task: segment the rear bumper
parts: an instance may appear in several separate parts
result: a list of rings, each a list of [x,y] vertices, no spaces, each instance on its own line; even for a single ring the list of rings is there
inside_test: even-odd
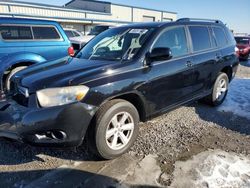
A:
[[[97,109],[96,107],[82,103],[77,103],[49,108],[26,108],[15,103],[16,102],[10,101],[12,102],[5,102],[0,104],[0,137],[4,137],[12,139],[33,145],[45,146],[68,147],[78,146],[81,145],[88,127]]]

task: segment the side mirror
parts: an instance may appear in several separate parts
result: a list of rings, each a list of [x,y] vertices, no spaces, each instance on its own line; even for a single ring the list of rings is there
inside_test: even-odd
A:
[[[161,61],[168,60],[172,58],[172,53],[170,48],[155,48],[151,51],[153,52],[148,52],[146,55],[146,65],[149,66],[152,62],[157,61]]]
[[[171,48],[154,48],[150,54],[150,58],[156,61],[165,60],[171,59],[172,57],[172,53],[170,49]]]

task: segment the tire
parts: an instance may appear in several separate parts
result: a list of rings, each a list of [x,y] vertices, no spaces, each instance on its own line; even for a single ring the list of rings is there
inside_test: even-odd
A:
[[[124,100],[117,99],[108,102],[101,107],[96,114],[91,128],[88,134],[88,141],[91,145],[91,148],[97,156],[103,159],[112,159],[117,157],[127,152],[136,140],[139,130],[138,124],[139,122],[139,115],[137,109],[130,103]],[[117,124],[115,120],[120,123],[121,124]],[[116,123],[117,127],[114,127]],[[123,129],[129,129],[127,130],[121,130]],[[125,120],[123,124],[123,120]]]
[[[229,78],[228,78],[227,74],[223,73],[219,73],[219,74],[216,80],[212,90],[212,93],[208,96],[203,99],[204,102],[212,106],[217,106],[221,105],[224,101],[227,95],[228,91],[229,82]],[[219,88],[221,89],[219,92]],[[221,86],[223,85],[224,87]],[[223,83],[225,84],[222,84]],[[220,93],[222,94],[219,94]]]
[[[21,67],[17,67],[12,70],[11,71],[6,78],[5,84],[5,88],[8,92],[10,89],[10,79],[11,79],[13,75],[22,70],[28,67],[26,66],[19,66]]]

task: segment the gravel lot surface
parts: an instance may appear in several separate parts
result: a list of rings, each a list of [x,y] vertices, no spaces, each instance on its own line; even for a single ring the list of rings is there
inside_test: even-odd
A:
[[[157,181],[163,186],[171,185],[173,179],[174,163],[179,160],[184,161],[201,152],[211,149],[220,149],[224,151],[228,151],[238,153],[250,158],[250,120],[246,118],[238,116],[230,112],[221,112],[211,107],[196,102],[179,108],[163,115],[148,122],[141,124],[139,137],[128,155],[141,159],[150,154],[158,155],[157,161],[162,172]],[[0,138],[0,185],[7,187],[21,187],[55,169],[64,165],[64,167],[74,167],[78,162],[95,161],[95,157],[90,154],[86,145],[76,149],[66,150],[31,147],[24,144],[14,143]],[[250,61],[246,62],[242,62],[236,77],[245,78],[250,78]]]

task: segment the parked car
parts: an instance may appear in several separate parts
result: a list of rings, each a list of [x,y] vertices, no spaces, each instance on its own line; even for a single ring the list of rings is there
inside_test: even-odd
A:
[[[235,37],[237,44],[237,46],[239,50],[240,59],[244,60],[248,60],[250,52],[250,36],[239,36]]]
[[[109,29],[114,27],[115,26],[103,25],[98,25],[93,27],[88,35],[84,36],[84,44],[88,43],[88,42],[96,36],[105,31]]]
[[[44,62],[46,61],[50,61],[65,57],[72,53],[72,48],[68,39],[60,25],[56,22],[50,21],[37,20],[16,18],[0,18],[0,83],[0,91],[9,90],[10,88],[10,78],[17,72],[31,65]]]
[[[0,136],[14,139],[35,145],[56,146],[80,146],[84,138],[88,139],[92,149],[102,158],[111,159],[121,155],[129,149],[137,138],[139,121],[145,121],[191,101],[202,99],[213,106],[222,104],[227,95],[229,83],[235,76],[239,62],[235,49],[236,43],[234,37],[221,21],[197,21],[190,19],[181,19],[175,22],[161,23],[148,23],[129,25],[110,29],[102,33],[89,42],[75,57],[67,60],[50,62],[31,67],[16,74],[11,81],[11,89],[12,95],[11,99],[0,107]]]
[[[85,45],[86,44],[84,36],[81,32],[74,29],[64,28],[64,30],[72,45],[75,51],[77,51],[81,49],[83,45]]]

